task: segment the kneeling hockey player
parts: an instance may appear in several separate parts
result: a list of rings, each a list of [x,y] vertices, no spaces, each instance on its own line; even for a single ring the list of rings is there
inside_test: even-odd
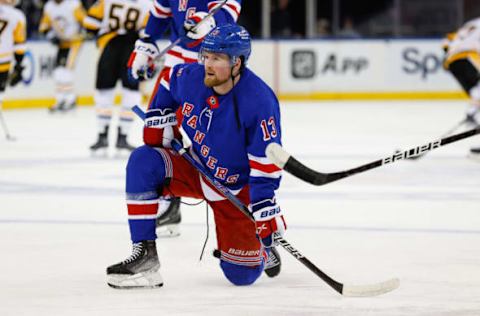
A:
[[[154,100],[146,114],[144,133],[144,145],[133,151],[127,164],[126,191],[129,224],[133,248],[131,256],[119,263],[107,268],[107,282],[110,286],[118,288],[162,286],[163,281],[159,271],[160,265],[156,248],[155,220],[160,196],[168,194],[178,196],[205,199],[213,210],[215,219],[218,251],[221,269],[228,280],[236,285],[248,285],[254,283],[264,270],[269,277],[277,276],[280,271],[280,258],[274,247],[273,234],[283,234],[286,228],[285,222],[274,192],[279,186],[282,172],[265,157],[265,147],[272,142],[281,144],[280,114],[278,101],[272,90],[246,66],[251,50],[250,35],[242,26],[227,24],[216,28],[205,37],[199,53],[199,63],[177,65],[171,69],[169,80],[162,80]],[[181,140],[175,113],[180,104],[184,118],[182,126],[192,143],[190,152],[210,171],[212,176],[239,198],[244,204],[248,205],[256,221],[252,222],[200,176],[199,172],[180,156],[169,149],[172,139]]]

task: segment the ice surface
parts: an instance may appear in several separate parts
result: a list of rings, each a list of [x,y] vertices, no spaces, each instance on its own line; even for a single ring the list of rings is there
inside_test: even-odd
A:
[[[311,186],[286,174],[278,194],[289,228],[285,237],[322,270],[339,281],[349,284],[375,283],[397,276],[401,281],[400,288],[389,294],[373,298],[343,298],[282,249],[283,269],[279,278],[271,279],[264,276],[251,287],[235,287],[227,282],[211,253],[216,244],[212,222],[206,254],[202,263],[198,261],[205,234],[205,205],[182,207],[182,236],[157,242],[165,285],[157,290],[114,290],[105,285],[105,267],[127,257],[131,253],[124,201],[124,172],[127,156],[117,156],[112,149],[107,158],[91,158],[88,148],[96,138],[96,125],[93,108],[87,106],[73,113],[49,115],[46,109],[5,111],[4,115],[12,134],[19,139],[15,142],[0,141],[0,315],[349,315],[387,316],[392,315],[480,315],[480,162],[467,158],[469,146],[480,145],[479,136],[438,149],[417,161],[401,161],[320,187]],[[354,167],[389,155],[396,149],[422,144],[437,138],[463,118],[465,104],[460,102],[404,102],[362,102],[282,103],[282,131],[285,148],[302,161],[321,171],[332,172]],[[141,144],[141,123],[137,120],[130,136],[132,144]]]

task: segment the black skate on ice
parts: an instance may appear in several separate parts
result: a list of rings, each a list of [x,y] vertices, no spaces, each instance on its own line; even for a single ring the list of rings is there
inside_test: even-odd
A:
[[[472,147],[470,150],[471,153],[473,154],[480,155],[480,146],[478,147]]]
[[[160,265],[157,253],[156,244],[154,240],[150,241],[142,241],[138,243],[134,243],[131,256],[119,263],[112,265],[107,268],[107,284],[111,287],[119,289],[142,288],[148,288],[161,287],[164,283],[159,271]]]
[[[62,110],[65,105],[65,101],[62,101],[58,102],[54,105],[48,108],[50,114],[51,112],[51,114],[57,112],[62,111]]]
[[[479,126],[480,125],[478,121],[476,120],[475,115],[467,115],[465,121],[468,127],[473,128],[475,128]]]
[[[73,101],[69,103],[65,102],[63,106],[61,107],[61,111],[65,112],[75,109],[77,105],[76,100]]]
[[[106,126],[104,132],[98,134],[98,137],[97,142],[90,146],[90,150],[93,152],[95,152],[101,149],[107,149],[108,147],[108,130],[109,128],[110,127]]]
[[[116,148],[119,150],[124,149],[130,151],[130,152],[134,150],[135,148],[134,146],[130,145],[127,141],[127,135],[121,133],[120,128],[118,128],[117,140],[116,144]]]
[[[281,261],[280,256],[278,252],[275,248],[276,247],[271,247],[269,252],[268,258],[266,263],[265,264],[264,272],[266,273],[268,277],[272,278],[278,276],[280,272],[281,268]]]
[[[179,225],[181,221],[181,216],[180,209],[181,199],[178,197],[173,197],[167,200],[170,201],[169,205],[167,209],[161,216],[157,217],[156,222],[156,232],[158,237],[175,237],[180,235]]]

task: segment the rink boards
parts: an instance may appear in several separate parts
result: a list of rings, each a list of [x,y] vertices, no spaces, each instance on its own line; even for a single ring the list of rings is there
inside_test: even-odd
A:
[[[450,74],[442,68],[443,54],[440,39],[394,40],[319,40],[308,40],[254,41],[249,66],[253,70],[273,88],[282,100],[317,100],[328,99],[332,100],[347,99],[353,100],[372,99],[460,99],[465,97],[459,86]],[[29,50],[24,61],[25,73],[24,84],[7,90],[5,97],[5,108],[43,107],[54,102],[55,88],[53,78],[56,50],[49,42],[37,41],[28,43]],[[79,96],[79,105],[93,104],[94,89],[98,51],[94,42],[85,42],[78,53],[75,71],[75,89]],[[143,95],[148,95],[154,86],[153,80],[144,84],[142,88]],[[165,46],[167,42],[160,42],[159,47]]]

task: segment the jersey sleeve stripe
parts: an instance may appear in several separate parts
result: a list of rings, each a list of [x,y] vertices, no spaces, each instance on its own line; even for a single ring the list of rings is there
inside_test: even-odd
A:
[[[181,52],[176,51],[172,49],[167,52],[167,55],[170,55],[174,57],[182,59],[184,61],[181,63],[193,63],[198,61],[198,59],[196,58],[192,58]],[[192,54],[190,55],[194,56],[197,56],[197,53],[195,52]],[[187,51],[185,50],[185,52],[189,52]]]
[[[160,83],[163,87],[169,91],[170,91],[170,85],[168,81],[163,77],[162,76]]]
[[[267,157],[263,157],[257,156],[250,154],[248,154],[248,160],[257,162],[263,165],[272,165],[272,162]],[[280,170],[279,168],[278,170]]]
[[[154,16],[158,18],[167,18],[172,16],[172,12],[170,8],[168,7],[163,6],[157,2],[155,0],[154,5],[154,6],[151,11]]]
[[[266,173],[272,173],[280,171],[281,169],[276,166],[277,165],[271,164],[263,164],[253,160],[249,160],[249,164],[251,169],[255,169]]]
[[[263,177],[268,178],[277,179],[281,177],[282,173],[281,171],[273,172],[265,172],[255,169],[251,169],[250,173],[250,177]]]
[[[223,9],[229,13],[232,17],[235,22],[238,18],[240,13],[241,8],[240,4],[236,1],[232,0],[230,0],[221,8]],[[213,1],[208,4],[208,9],[209,11],[213,9],[216,5],[217,5],[222,2],[220,1]]]

